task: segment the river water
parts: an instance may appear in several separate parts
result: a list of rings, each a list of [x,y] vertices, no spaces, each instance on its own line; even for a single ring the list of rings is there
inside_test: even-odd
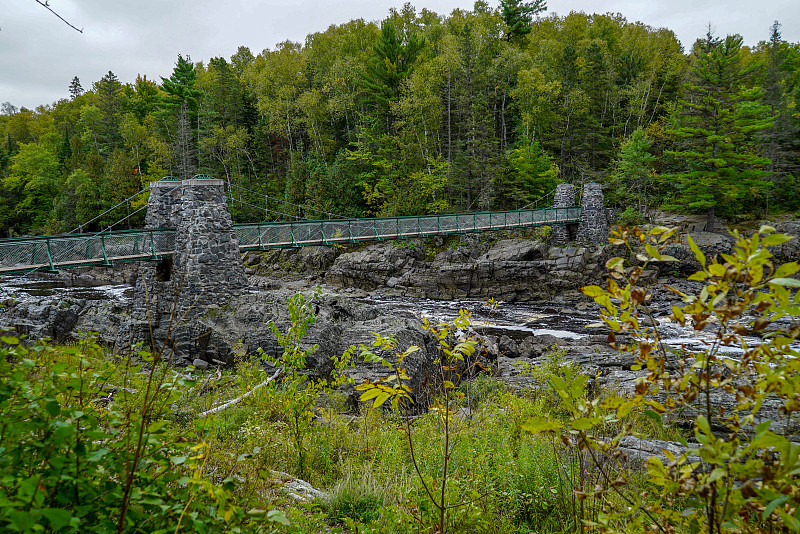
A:
[[[447,321],[457,317],[461,308],[471,311],[472,324],[479,333],[498,336],[505,335],[517,341],[529,336],[551,335],[569,342],[578,344],[590,335],[607,334],[608,329],[586,326],[598,322],[598,316],[593,305],[586,311],[550,303],[493,303],[477,301],[442,301],[377,295],[364,298],[359,300],[391,311],[399,316],[426,318],[432,322]],[[40,273],[33,273],[24,277],[0,276],[0,302],[11,297],[21,300],[37,300],[43,298],[70,298],[90,301],[113,300],[124,306],[133,299],[133,287],[126,284],[115,284],[81,278],[68,278]],[[675,348],[683,346],[691,350],[702,350],[713,343],[713,333],[710,329],[701,333],[675,324],[666,317],[660,317],[659,328],[665,344]],[[732,355],[743,352],[740,347],[728,347],[723,350]],[[751,346],[760,342],[760,338],[747,338]]]
[[[0,301],[11,297],[21,300],[28,300],[46,297],[83,299],[88,301],[117,300],[124,302],[130,301],[133,296],[133,287],[126,284],[111,284],[107,282],[77,278],[67,278],[39,273],[34,273],[24,276],[16,276],[12,275],[0,276]]]

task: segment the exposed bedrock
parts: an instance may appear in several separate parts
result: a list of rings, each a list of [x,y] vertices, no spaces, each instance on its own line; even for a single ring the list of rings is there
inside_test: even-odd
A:
[[[537,301],[554,299],[558,296],[565,298],[579,298],[577,291],[580,287],[602,276],[611,251],[608,246],[586,247],[553,247],[541,242],[521,239],[508,239],[497,242],[490,247],[476,243],[471,246],[461,241],[435,255],[431,261],[425,261],[427,252],[424,244],[413,242],[400,246],[372,245],[360,251],[340,255],[328,271],[325,278],[326,283],[339,287],[356,287],[367,290],[387,287],[386,294],[421,298],[455,300],[493,298],[506,301]]]

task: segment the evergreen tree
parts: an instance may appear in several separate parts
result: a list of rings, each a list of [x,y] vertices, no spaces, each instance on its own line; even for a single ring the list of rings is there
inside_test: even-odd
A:
[[[498,191],[502,197],[506,206],[516,209],[529,204],[546,195],[554,189],[558,182],[559,170],[550,157],[540,146],[538,142],[524,142],[519,146],[510,150],[508,154],[508,165],[506,171],[497,184]]]
[[[766,110],[759,102],[762,91],[747,85],[758,66],[744,67],[741,54],[742,38],[737,35],[728,36],[723,40],[715,37],[709,32],[705,39],[699,39],[694,46],[689,82],[684,86],[684,94],[680,104],[677,127],[670,132],[682,145],[680,149],[667,153],[687,163],[684,171],[666,177],[677,179],[680,192],[676,204],[696,210],[705,210],[708,214],[707,230],[712,232],[717,211],[724,215],[732,215],[741,210],[752,209],[758,204],[752,201],[764,192],[767,182],[769,160],[754,154],[751,148],[753,134],[768,128],[773,123]]]
[[[196,128],[198,117],[199,102],[202,92],[194,87],[196,82],[197,74],[190,58],[184,58],[180,54],[172,73],[168,79],[162,77],[163,88],[167,95],[162,101],[162,106],[166,113],[170,116],[173,127],[171,133],[174,149],[173,154],[175,159],[174,163],[177,175],[184,179],[192,178],[196,167]]]
[[[597,42],[592,41],[585,51],[584,87],[588,98],[587,133],[585,140],[589,172],[597,173],[606,168],[608,164],[611,147],[611,140],[605,122],[605,116],[608,100],[608,80],[605,57],[602,48]]]
[[[770,39],[765,45],[766,65],[763,86],[763,104],[769,109],[769,115],[774,121],[770,127],[761,133],[764,146],[764,154],[771,162],[769,169],[772,173],[771,179],[775,190],[774,196],[767,191],[766,202],[766,212],[770,209],[770,196],[792,210],[800,206],[795,179],[800,177],[800,124],[792,115],[792,105],[789,94],[786,89],[791,65],[786,61],[790,50],[780,35],[780,23],[776,20],[771,29]]]
[[[618,156],[613,165],[613,171],[611,175],[611,195],[614,202],[624,206],[631,206],[636,205],[639,213],[647,217],[650,179],[652,172],[652,165],[655,158],[649,151],[652,144],[648,136],[641,128],[637,128],[623,143]]]
[[[122,85],[114,72],[110,71],[94,84],[94,90],[97,96],[97,107],[102,114],[102,119],[98,134],[99,151],[105,157],[109,156],[114,150],[120,146],[121,140],[119,132],[119,124],[122,114]]]
[[[529,34],[532,29],[532,18],[547,9],[546,0],[534,0],[530,1],[516,0],[500,0],[500,7],[503,19],[506,26],[506,39],[510,41],[514,38]]]
[[[84,93],[84,90],[80,82],[78,76],[74,76],[70,84],[69,88],[69,92],[72,100],[73,100]]]
[[[197,78],[197,74],[193,65],[190,57],[184,58],[180,54],[172,73],[169,78],[161,77],[162,81],[162,86],[167,95],[164,100],[167,105],[176,108],[180,108],[181,104],[185,102],[189,111],[193,114],[197,112],[199,105],[199,99],[201,92],[194,87]]]
[[[361,85],[365,92],[365,102],[376,107],[379,116],[386,120],[387,127],[391,124],[390,105],[400,97],[401,83],[411,74],[426,43],[425,39],[412,32],[400,32],[392,20],[387,20],[382,25],[380,37],[373,47],[374,54],[372,60],[367,67],[367,72],[359,72]]]

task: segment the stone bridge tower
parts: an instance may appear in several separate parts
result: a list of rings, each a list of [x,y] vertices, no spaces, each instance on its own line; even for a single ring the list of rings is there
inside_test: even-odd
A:
[[[584,244],[606,244],[608,237],[608,224],[604,202],[604,198],[601,185],[595,182],[589,182],[584,185],[581,206],[581,216],[577,235],[576,242]]]
[[[573,185],[568,183],[557,184],[554,196],[554,208],[570,208],[575,206],[575,189]],[[556,245],[562,246],[567,244],[570,240],[570,233],[574,238],[575,230],[573,225],[563,224],[554,224],[552,227],[552,242]]]
[[[555,224],[552,228],[552,244],[562,246],[574,239],[577,243],[586,244],[606,244],[608,236],[608,223],[601,184],[591,182],[584,185],[581,204],[581,217],[576,229],[574,224]],[[562,183],[556,187],[554,202],[554,208],[567,208],[575,206],[575,189],[572,184]]]
[[[117,341],[117,348],[125,352],[135,343],[154,344],[153,351],[164,349],[163,355],[170,358],[176,363],[189,363],[198,358],[203,359],[208,354],[217,354],[213,347],[209,347],[209,330],[202,325],[203,317],[214,314],[214,310],[224,307],[230,298],[245,288],[246,278],[231,217],[225,201],[223,180],[195,178],[188,180],[162,180],[151,184],[146,219],[147,228],[176,227],[174,253],[158,263],[141,263],[134,291],[133,309],[128,323],[122,325]]]

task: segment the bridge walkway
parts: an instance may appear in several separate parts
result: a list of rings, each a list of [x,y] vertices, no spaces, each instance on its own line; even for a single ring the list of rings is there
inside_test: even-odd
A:
[[[343,244],[370,241],[393,240],[541,226],[562,223],[578,223],[581,215],[581,207],[568,207],[507,211],[421,216],[248,223],[233,225],[241,250],[262,250],[317,245]],[[37,270],[47,271],[80,266],[110,266],[116,263],[132,261],[159,261],[172,255],[175,250],[176,228],[161,228],[81,234],[74,234],[5,239],[0,240],[0,274],[18,274]]]

